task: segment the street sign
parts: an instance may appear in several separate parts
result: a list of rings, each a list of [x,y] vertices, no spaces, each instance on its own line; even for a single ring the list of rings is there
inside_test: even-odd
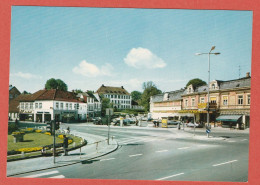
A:
[[[206,131],[207,134],[211,132],[210,128],[209,130],[208,128]]]
[[[113,115],[113,108],[106,108],[106,115],[109,116]]]

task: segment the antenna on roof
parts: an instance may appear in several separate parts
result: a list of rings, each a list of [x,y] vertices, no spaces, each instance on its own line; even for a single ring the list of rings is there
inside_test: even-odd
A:
[[[240,80],[241,71],[240,64],[239,67],[239,78]]]

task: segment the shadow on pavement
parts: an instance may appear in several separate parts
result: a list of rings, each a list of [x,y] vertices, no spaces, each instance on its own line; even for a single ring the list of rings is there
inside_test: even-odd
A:
[[[97,162],[101,160],[86,160],[81,162],[83,164],[92,164],[93,162]]]

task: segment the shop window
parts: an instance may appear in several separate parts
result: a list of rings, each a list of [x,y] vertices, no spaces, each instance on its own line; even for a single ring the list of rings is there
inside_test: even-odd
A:
[[[238,105],[243,105],[243,95],[238,95]]]

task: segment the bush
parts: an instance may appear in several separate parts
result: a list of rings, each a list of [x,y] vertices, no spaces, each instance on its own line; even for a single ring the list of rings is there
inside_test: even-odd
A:
[[[8,134],[12,134],[11,133],[19,130],[17,125],[15,123],[12,123],[8,124]]]

